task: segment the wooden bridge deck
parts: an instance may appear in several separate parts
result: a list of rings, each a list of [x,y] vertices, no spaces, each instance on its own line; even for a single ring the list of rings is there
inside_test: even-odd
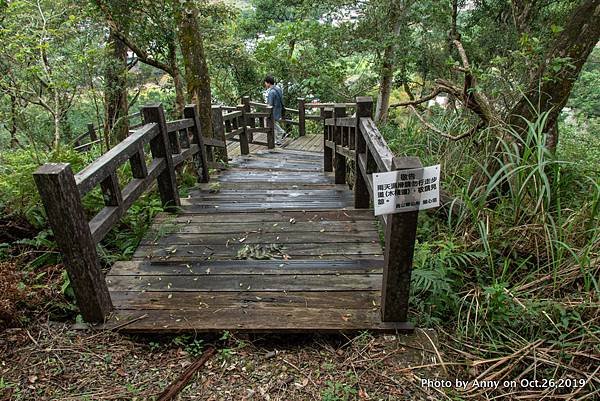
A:
[[[281,148],[292,150],[300,150],[312,152],[323,152],[323,135],[305,135],[298,138],[286,138],[282,143]],[[228,142],[227,151],[230,158],[242,155],[241,154],[239,142],[235,141]],[[249,144],[249,150],[250,154],[254,154],[265,149],[265,146],[257,144]],[[263,133],[255,133],[254,136],[257,141],[263,142],[267,142],[267,134]]]
[[[323,153],[292,149],[300,147],[319,149],[316,139],[308,137],[283,149],[255,150],[251,155],[234,157],[229,168],[212,177],[210,184],[202,184],[182,200],[181,212],[176,215],[162,214],[157,217],[151,230],[135,253],[132,261],[115,263],[106,278],[115,310],[105,327],[131,332],[204,332],[226,330],[254,332],[330,332],[364,330],[393,331],[409,328],[406,323],[381,322],[380,310],[382,274],[384,259],[377,226],[371,209],[353,210],[353,195],[346,185],[335,185],[332,173],[323,173]]]

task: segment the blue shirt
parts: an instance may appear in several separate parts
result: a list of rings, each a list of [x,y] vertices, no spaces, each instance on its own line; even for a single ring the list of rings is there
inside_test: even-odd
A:
[[[273,117],[276,121],[281,120],[282,116],[283,104],[283,93],[281,88],[277,86],[272,86],[267,93],[267,104],[273,107]]]

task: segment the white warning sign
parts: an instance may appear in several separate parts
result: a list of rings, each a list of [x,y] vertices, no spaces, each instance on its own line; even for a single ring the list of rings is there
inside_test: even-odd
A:
[[[440,173],[440,165],[433,166],[416,169],[404,170],[373,174],[374,214],[377,215],[398,213],[433,208],[439,206]]]

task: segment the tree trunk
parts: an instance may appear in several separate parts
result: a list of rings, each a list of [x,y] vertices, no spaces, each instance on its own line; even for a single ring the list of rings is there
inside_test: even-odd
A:
[[[176,44],[174,41],[169,44],[169,63],[171,66],[172,70],[170,75],[172,76],[176,95],[175,102],[175,108],[178,118],[182,115],[185,105],[185,99],[182,78],[179,69],[177,65],[176,48]]]
[[[394,56],[396,49],[396,45],[395,40],[384,48],[383,61],[380,78],[380,85],[375,114],[375,121],[383,123],[387,120],[393,81],[393,77],[395,64]],[[393,6],[390,21],[393,25],[391,32],[394,38],[397,38],[401,27],[401,18],[400,18],[402,11],[397,8],[402,6]]]
[[[106,138],[111,138],[108,142],[117,143],[125,139],[128,135],[129,126],[127,118],[128,110],[127,87],[127,46],[111,28],[108,40],[107,47],[108,59],[105,71],[105,105],[104,134]]]
[[[198,11],[193,1],[189,0],[175,0],[174,5],[176,12],[176,18],[178,26],[178,36],[185,68],[185,75],[187,86],[187,91],[188,101],[198,104],[200,125],[204,136],[213,137],[212,118],[212,102],[210,82],[208,67],[203,46],[203,40],[198,23]]]
[[[551,150],[555,150],[558,143],[558,132],[557,125],[559,114],[567,102],[574,84],[586,60],[600,38],[600,0],[586,0],[575,10],[565,28],[546,55],[544,63],[538,68],[535,78],[524,95],[509,113],[508,123],[520,133],[527,132],[527,121],[534,121],[542,112],[548,112],[546,131],[548,135],[547,147]]]
[[[17,136],[17,100],[15,96],[11,95],[10,94],[11,110],[11,121],[9,130],[10,134],[10,148],[13,149],[19,146],[19,142]]]

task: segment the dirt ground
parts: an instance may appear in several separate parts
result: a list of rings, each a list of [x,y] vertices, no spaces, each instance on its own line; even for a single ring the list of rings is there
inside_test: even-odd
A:
[[[227,333],[216,337],[185,335],[158,338],[128,336],[117,333],[75,329],[72,325],[48,322],[27,328],[9,329],[0,334],[0,400],[153,400],[211,345],[218,351],[178,396],[177,400],[269,400],[296,401],[319,400],[323,401],[362,400],[427,400],[447,398],[440,390],[421,386],[421,378],[436,379],[441,373],[436,357],[438,352],[435,332],[419,330],[412,336],[361,333],[352,336],[288,335],[267,335],[237,336]]]

